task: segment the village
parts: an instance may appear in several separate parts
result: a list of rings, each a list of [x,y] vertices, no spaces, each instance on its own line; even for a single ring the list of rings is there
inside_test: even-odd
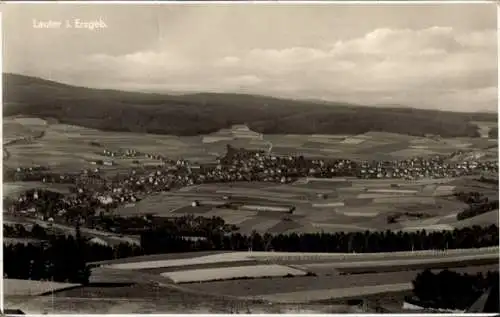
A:
[[[452,178],[473,175],[494,175],[498,173],[498,161],[469,160],[455,163],[450,162],[449,157],[439,156],[428,158],[421,157],[399,161],[386,161],[358,162],[342,159],[326,160],[305,158],[301,156],[278,156],[259,151],[253,151],[234,148],[228,145],[226,155],[220,158],[213,164],[194,164],[185,160],[168,160],[160,155],[140,153],[133,150],[115,151],[103,150],[104,161],[90,163],[96,165],[104,165],[112,160],[105,160],[123,155],[136,158],[155,158],[159,161],[157,166],[139,166],[110,176],[101,172],[101,167],[89,168],[73,173],[61,174],[52,172],[48,167],[39,167],[19,168],[5,173],[4,180],[41,182],[46,184],[61,183],[68,186],[70,190],[70,195],[54,193],[41,189],[31,189],[15,199],[4,198],[4,210],[8,211],[9,215],[40,219],[46,221],[72,225],[76,222],[82,225],[104,230],[105,226],[97,220],[109,215],[121,205],[132,205],[154,193],[165,192],[183,187],[211,183],[240,182],[265,182],[287,184],[295,182],[302,178],[323,178],[352,177],[360,179],[383,179],[406,180]],[[192,200],[193,207],[197,206],[197,200]]]

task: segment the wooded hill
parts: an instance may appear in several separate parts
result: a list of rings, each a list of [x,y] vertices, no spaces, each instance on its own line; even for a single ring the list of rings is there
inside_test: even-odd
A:
[[[479,136],[477,129],[470,121],[497,121],[497,115],[485,113],[461,113],[404,108],[368,107],[343,103],[312,101],[289,100],[253,95],[206,93],[176,96],[163,94],[94,89],[72,86],[38,78],[12,74],[3,74],[4,108],[4,116],[22,115],[57,119],[60,123],[72,124],[90,128],[112,131],[145,132],[159,134],[192,135],[211,133],[235,124],[246,124],[254,131],[269,134],[361,134],[369,131],[388,132],[419,136],[431,134],[449,137]]]

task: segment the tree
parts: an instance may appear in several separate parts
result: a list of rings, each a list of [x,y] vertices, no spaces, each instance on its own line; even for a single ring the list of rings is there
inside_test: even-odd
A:
[[[488,133],[488,137],[494,139],[498,139],[498,127],[494,127],[490,129]]]

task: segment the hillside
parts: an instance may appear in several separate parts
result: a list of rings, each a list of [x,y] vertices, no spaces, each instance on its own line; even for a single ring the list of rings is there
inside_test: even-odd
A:
[[[111,131],[145,132],[160,134],[189,135],[208,134],[233,125],[246,123],[250,129],[260,133],[273,134],[359,134],[371,131],[396,133],[412,135],[437,134],[446,137],[479,136],[476,126],[470,121],[497,121],[497,114],[459,113],[401,108],[377,108],[337,103],[291,100],[252,95],[204,93],[178,96],[109,90],[94,89],[72,86],[37,78],[13,74],[3,74],[4,108],[4,116],[23,115],[56,119],[63,123],[78,125],[85,127]]]

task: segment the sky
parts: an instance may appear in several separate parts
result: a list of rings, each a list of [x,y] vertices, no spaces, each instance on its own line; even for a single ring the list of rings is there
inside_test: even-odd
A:
[[[186,92],[226,92],[249,93],[300,99],[317,99],[356,103],[373,106],[400,106],[457,111],[497,111],[498,88],[497,25],[496,4],[407,4],[403,5],[307,4],[126,4],[20,4],[3,2],[0,6],[3,24],[3,71],[34,76],[86,87],[173,93]],[[34,21],[69,21],[74,26],[74,18],[83,21],[102,19],[107,28],[93,30],[72,28],[46,29],[33,28]]]

